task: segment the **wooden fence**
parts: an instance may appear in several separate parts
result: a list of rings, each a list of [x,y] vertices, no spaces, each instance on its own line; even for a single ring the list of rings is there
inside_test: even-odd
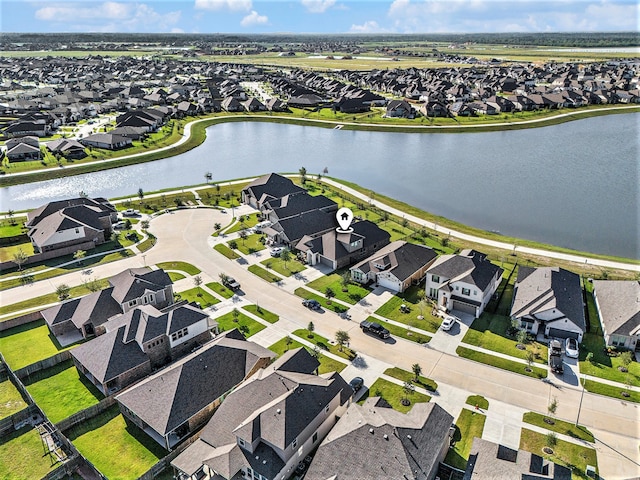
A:
[[[146,472],[137,479],[140,480],[152,480],[158,476],[163,471],[167,468],[171,468],[170,463],[187,448],[192,444],[199,439],[200,432],[199,431],[181,444],[167,455],[160,460]]]
[[[43,320],[42,315],[40,311],[36,311],[6,320],[0,321],[0,332],[19,326],[38,321]]]
[[[69,350],[65,350],[53,356],[34,363],[22,368],[15,371],[15,375],[22,380],[31,375],[42,370],[52,367],[67,360],[71,359],[71,354]]]
[[[76,413],[62,420],[55,425],[61,431],[65,431],[73,427],[78,424],[88,420],[100,414],[112,406],[116,403],[115,396],[111,396],[105,398],[98,403]]]

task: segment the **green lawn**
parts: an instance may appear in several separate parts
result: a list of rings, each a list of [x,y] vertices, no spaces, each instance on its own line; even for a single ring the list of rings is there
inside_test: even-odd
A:
[[[558,439],[556,447],[553,447],[554,453],[550,455],[543,452],[542,450],[546,445],[546,435],[523,428],[521,431],[520,444],[519,448],[544,457],[553,462],[567,467],[572,469],[573,474],[573,478],[587,479],[588,478],[585,474],[586,466],[591,465],[597,468],[597,457],[595,449],[585,447]]]
[[[156,237],[152,234],[148,232],[147,233],[147,238],[143,241],[137,245],[137,249],[141,252],[143,253],[147,251],[155,245],[156,241]]]
[[[449,449],[445,458],[444,463],[463,470],[465,469],[474,437],[481,438],[486,419],[485,415],[463,408],[456,422],[456,430],[453,438],[455,445]]]
[[[257,305],[248,305],[241,307],[245,310],[257,316],[270,323],[276,323],[279,319],[279,315],[271,312]]]
[[[25,254],[29,256],[34,254],[33,246],[30,241],[26,241],[21,243],[2,247],[0,249],[0,262],[8,261],[13,259],[15,254],[17,254],[21,251]]]
[[[186,300],[189,302],[195,302],[200,303],[202,308],[206,308],[216,304],[220,302],[220,300],[212,295],[208,292],[201,288],[196,287],[185,291],[178,292],[178,294],[182,300]]]
[[[526,372],[527,365],[514,361],[495,356],[460,346],[457,348],[456,353],[460,356],[475,361],[516,373],[538,378],[547,378],[547,370],[532,365],[531,372]]]
[[[27,407],[26,403],[23,399],[20,393],[9,379],[0,382],[0,419],[6,418],[19,411]]]
[[[175,270],[186,273],[188,275],[197,275],[201,273],[201,270],[194,266],[186,262],[178,261],[173,261],[171,262],[159,262],[156,266],[164,270]]]
[[[320,353],[319,358],[320,365],[318,369],[319,374],[335,371],[340,373],[347,365],[344,363],[329,357]],[[268,348],[279,356],[285,352],[297,348],[302,347],[307,348],[311,353],[312,350],[296,340],[292,338],[288,346],[286,337],[268,347]]]
[[[134,425],[127,425],[116,404],[103,413],[76,426],[64,432],[82,454],[102,473],[111,480],[136,478],[143,474],[167,453],[156,442]]]
[[[304,299],[315,299],[321,304],[323,308],[339,313],[346,312],[348,308],[336,302],[328,303],[327,299],[323,296],[314,293],[302,287],[298,287],[294,292],[294,294]]]
[[[314,332],[310,334],[308,330],[304,329],[299,329],[293,332],[293,334],[299,337],[304,338],[308,341],[319,347],[321,351],[328,351],[349,361],[353,360],[357,356],[355,352],[346,346],[340,348],[339,346],[329,342],[329,340]]]
[[[327,288],[331,288],[335,294],[335,298],[353,305],[370,293],[370,290],[356,283],[351,282],[346,285],[347,291],[343,291],[343,287],[341,281],[341,275],[338,273],[332,273],[332,274],[321,277],[307,284],[308,287],[316,290],[324,294]]]
[[[404,393],[402,386],[379,377],[369,388],[357,403],[362,404],[369,396],[377,396],[381,397],[390,404],[393,409],[405,413],[409,411],[415,403],[425,403],[430,401],[431,397],[415,391],[408,395]],[[410,400],[409,405],[402,405],[402,399],[406,397]]]
[[[24,224],[27,220],[27,216],[13,216],[12,219],[4,220],[0,221],[0,238],[7,238],[19,236],[24,234],[23,228]]]
[[[270,283],[275,283],[281,281],[282,279],[281,277],[272,273],[272,272],[265,269],[256,264],[248,266],[248,271]]]
[[[261,262],[265,267],[269,265],[268,271],[270,269],[283,276],[288,277],[292,275],[300,272],[306,269],[306,266],[300,262],[294,259],[289,260],[285,263],[280,257],[271,257]]]
[[[246,255],[249,255],[267,248],[260,240],[264,237],[260,234],[252,234],[247,236],[247,237],[244,241],[240,238],[236,240],[239,251]]]
[[[221,296],[226,299],[230,298],[234,296],[234,292],[218,282],[212,282],[205,284],[208,288]]]
[[[166,273],[168,274],[172,282],[176,282],[179,280],[186,278],[186,276],[180,273],[172,271]]]
[[[574,423],[571,423],[557,419],[552,419],[553,424],[550,424],[544,421],[545,418],[549,418],[541,414],[534,412],[526,412],[523,416],[523,422],[527,423],[558,433],[581,439],[590,442],[594,443],[594,436],[586,427],[582,426],[576,427]]]
[[[462,341],[464,343],[470,344],[521,359],[526,359],[527,351],[531,351],[534,355],[534,361],[537,363],[547,364],[548,349],[546,346],[534,341],[527,344],[525,350],[518,349],[516,346],[518,342],[514,339],[507,336],[507,330],[510,326],[510,321],[508,317],[491,314],[484,312],[480,318],[475,319]]]
[[[54,469],[60,464],[52,464],[52,459],[48,455],[44,455],[41,438],[36,429],[28,426],[19,430],[13,431],[0,439],[0,478],[4,480],[20,480],[41,478]]]
[[[226,245],[224,244],[217,244],[212,248],[217,251],[229,259],[234,260],[240,258],[240,255],[238,254]]]
[[[630,401],[636,403],[640,403],[640,393],[626,388],[622,384],[620,387],[589,380],[585,380],[585,389],[590,392],[626,401]],[[622,394],[625,393],[629,395],[628,398]]]
[[[42,409],[52,423],[56,423],[75,413],[99,402],[104,397],[96,387],[87,380],[85,376],[79,373],[72,361],[68,360],[48,369],[38,372],[30,377],[25,383],[27,389],[35,401]]]
[[[229,234],[241,231],[241,230],[250,228],[254,226],[258,223],[258,213],[253,214],[245,215],[242,221],[240,221],[240,217],[238,217],[238,220],[232,227],[225,231],[225,234]]]
[[[382,321],[380,319],[373,317],[368,317],[367,320],[373,322],[377,322],[389,331],[391,335],[415,342],[419,344],[423,344],[427,343],[431,340],[430,336],[415,332],[388,322]]]
[[[264,325],[239,312],[236,323],[234,320],[233,311],[214,319],[218,323],[218,327],[220,332],[226,331],[235,328],[239,329],[247,338],[266,328]]]
[[[420,305],[418,299],[417,293],[420,288],[417,286],[412,286],[403,293],[394,295],[393,297],[378,309],[375,313],[386,318],[433,333],[437,331],[441,323],[442,318],[432,315],[432,307],[429,305]],[[400,310],[401,304],[405,304],[409,309],[408,314]],[[419,314],[423,316],[423,319],[418,319]]]
[[[475,407],[476,406],[481,409],[485,410],[488,409],[489,405],[489,401],[484,397],[480,395],[472,395],[467,398],[466,403]]]
[[[42,320],[9,329],[0,333],[0,349],[6,361],[13,370],[16,370],[54,355],[71,347],[62,348],[54,337],[50,332],[44,321]]]
[[[415,379],[415,375],[411,372],[396,367],[386,369],[383,373],[403,381],[409,381],[427,390],[434,392],[437,390],[438,384],[433,380],[423,376],[419,376],[417,382]]]

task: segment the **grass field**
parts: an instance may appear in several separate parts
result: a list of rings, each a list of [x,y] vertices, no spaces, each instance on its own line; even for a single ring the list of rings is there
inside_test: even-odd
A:
[[[516,373],[538,378],[547,378],[547,371],[535,366],[532,367],[530,372],[526,371],[527,365],[525,364],[474,350],[460,346],[456,349],[456,353],[460,356],[475,361]]]
[[[242,257],[226,245],[224,244],[217,244],[212,248],[215,250],[231,260],[234,260],[239,258]]]
[[[324,294],[327,288],[331,288],[335,294],[335,298],[350,304],[354,305],[369,294],[371,291],[356,283],[350,282],[346,285],[347,291],[343,291],[342,280],[340,273],[332,273],[332,274],[321,277],[307,284],[307,286]]]
[[[259,234],[249,234],[245,240],[239,238],[235,240],[237,244],[237,250],[238,250],[245,255],[250,255],[267,248],[260,240],[264,237]]]
[[[381,378],[378,378],[369,388],[357,403],[362,404],[366,398],[376,396],[382,397],[395,410],[405,413],[409,411],[415,403],[425,403],[430,401],[431,397],[427,395],[417,392],[413,392],[407,395],[403,390],[403,386]],[[405,397],[410,401],[409,405],[403,405],[402,401]]]
[[[571,469],[573,473],[573,478],[585,479],[589,478],[584,473],[587,465],[591,465],[597,468],[597,457],[595,449],[585,447],[558,439],[557,444],[553,449],[554,453],[549,455],[541,451],[546,445],[546,435],[523,428],[521,432],[520,443],[519,448],[544,457],[556,463],[567,467]]]
[[[175,270],[186,273],[188,275],[197,275],[201,273],[200,269],[186,262],[178,261],[169,261],[167,262],[161,262],[156,265],[159,268],[166,270]]]
[[[178,292],[178,294],[182,300],[186,300],[191,303],[192,302],[196,302],[200,304],[203,309],[211,306],[216,304],[220,302],[220,300],[201,288],[196,287],[185,291]]]
[[[0,382],[0,419],[6,418],[27,407],[26,403],[23,399],[20,393],[9,379]]]
[[[44,321],[37,321],[9,329],[0,333],[0,349],[8,365],[14,370],[16,370],[54,355],[73,346],[62,348],[50,332]]]
[[[43,448],[40,436],[35,428],[28,426],[14,431],[0,439],[0,478],[4,480],[15,480],[36,479],[41,478],[60,465],[53,463],[50,457],[43,454]]]
[[[318,369],[318,373],[321,374],[334,371],[341,372],[347,365],[344,363],[329,357],[320,353],[319,358],[320,365]],[[268,348],[279,356],[287,351],[301,347],[307,348],[311,353],[311,349],[294,339],[292,337],[288,346],[286,337],[268,347]]]
[[[437,331],[441,323],[442,319],[431,314],[432,308],[429,304],[420,303],[418,297],[419,286],[412,286],[403,293],[395,295],[377,310],[376,314],[401,323],[433,333]],[[403,303],[409,308],[407,313],[403,312],[400,308]],[[424,319],[417,319],[418,315],[422,315]]]
[[[306,269],[305,265],[298,261],[293,259],[289,260],[285,263],[281,258],[277,257],[276,258],[272,257],[262,261],[261,264],[266,267],[268,264],[268,270],[270,269],[283,276],[288,277],[294,274],[301,272]]]
[[[233,311],[214,319],[218,324],[219,331],[222,332],[236,328],[242,332],[244,336],[248,338],[267,327],[260,323],[243,314],[238,309],[237,321],[234,321]]]
[[[489,401],[487,399],[480,395],[472,395],[467,398],[467,399],[465,403],[484,410],[488,409],[489,405]]]
[[[456,422],[456,431],[454,435],[455,446],[449,450],[445,458],[444,463],[463,470],[465,469],[474,437],[482,437],[482,433],[486,419],[485,415],[463,408]]]
[[[154,441],[137,427],[126,423],[117,406],[116,404],[103,413],[74,427],[63,433],[73,442],[77,449],[109,479],[126,479],[137,478],[145,472],[167,453]]]
[[[241,231],[241,230],[250,228],[254,226],[258,223],[258,215],[259,214],[256,213],[243,216],[241,221],[239,217],[237,222],[230,228],[223,233],[229,234]]]
[[[95,386],[88,381],[85,376],[79,373],[72,361],[68,360],[48,369],[36,373],[25,380],[25,386],[35,401],[42,409],[52,423],[56,423],[79,411],[98,403],[104,397]]]
[[[270,283],[275,283],[280,281],[283,279],[279,276],[269,271],[256,264],[248,266],[248,271],[252,273],[262,279]]]
[[[204,285],[224,298],[227,299],[233,297],[234,293],[233,291],[227,288],[219,282],[211,282]]]
[[[430,336],[419,333],[406,328],[401,327],[391,323],[383,321],[371,316],[366,319],[372,322],[376,322],[388,330],[392,336],[397,337],[403,338],[410,341],[415,342],[419,344],[425,344],[432,340]]]
[[[279,319],[279,315],[269,311],[257,305],[248,305],[241,307],[245,310],[253,314],[270,323],[276,323]]]
[[[415,379],[415,375],[411,372],[406,371],[396,367],[386,369],[383,373],[403,381],[408,381],[427,390],[434,392],[437,390],[438,384],[434,380],[427,378],[423,376],[418,376],[417,382]]]
[[[586,380],[584,383],[587,391],[598,394],[607,396],[621,400],[628,401],[636,403],[640,403],[640,392],[627,389],[623,385],[619,386],[614,386],[590,380]],[[627,397],[623,394],[629,395]]]
[[[575,427],[575,424],[552,418],[553,424],[550,424],[544,421],[545,416],[535,412],[526,412],[523,416],[523,422],[527,423],[558,433],[581,439],[590,442],[594,443],[594,436],[586,427],[580,426]]]
[[[293,334],[306,340],[319,347],[321,351],[328,351],[349,361],[353,360],[357,354],[347,346],[340,347],[333,342],[329,342],[329,340],[314,332],[312,333],[305,329],[297,329]]]
[[[302,287],[299,287],[293,292],[298,296],[304,299],[314,299],[318,301],[322,306],[325,309],[333,311],[337,313],[341,313],[346,312],[348,308],[336,302],[329,303],[325,297],[314,293]]]

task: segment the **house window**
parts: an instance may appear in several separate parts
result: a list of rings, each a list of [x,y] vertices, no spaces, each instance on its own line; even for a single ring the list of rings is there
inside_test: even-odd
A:
[[[135,300],[132,300],[128,302],[128,306],[131,307],[135,306],[137,303],[137,299],[133,299]]]
[[[245,445],[245,443],[243,439],[239,438],[238,437],[238,442],[239,446],[244,447]],[[251,474],[251,469],[248,469],[248,473]]]
[[[477,290],[474,290],[473,293],[474,296],[477,296]]]
[[[461,290],[462,295],[469,296],[470,296],[470,289],[464,288],[462,288],[462,292]]]
[[[153,303],[155,301],[154,294],[149,294],[149,303]]]
[[[76,228],[75,231],[76,234],[79,234],[79,228]]]
[[[294,448],[294,450],[297,446],[297,437],[293,440],[292,444],[292,448]]]
[[[318,438],[318,434],[319,433],[315,432],[312,437],[312,442],[315,444],[317,442]]]
[[[429,297],[433,298],[437,298],[438,292],[439,291],[435,288],[430,288],[429,295]]]
[[[330,406],[328,404],[325,408],[325,413],[328,413],[329,411]]]
[[[439,284],[440,280],[439,276],[435,275],[432,275],[432,281]]]

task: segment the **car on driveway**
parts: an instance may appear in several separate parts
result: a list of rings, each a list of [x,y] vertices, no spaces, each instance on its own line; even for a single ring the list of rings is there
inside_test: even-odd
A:
[[[441,327],[443,331],[449,331],[456,323],[458,319],[455,317],[451,315],[446,315],[448,316],[445,316],[441,324]]]
[[[363,386],[364,382],[363,378],[359,377],[354,377],[349,383],[354,392],[358,392]]]
[[[302,305],[312,310],[319,310],[321,309],[321,305],[317,300],[313,299],[306,299],[302,301]]]
[[[574,358],[578,358],[579,356],[579,349],[577,340],[573,338],[567,338],[565,341],[565,353],[567,357]]]
[[[272,257],[279,257],[284,249],[283,247],[274,247],[275,248],[271,249],[270,254]]]

